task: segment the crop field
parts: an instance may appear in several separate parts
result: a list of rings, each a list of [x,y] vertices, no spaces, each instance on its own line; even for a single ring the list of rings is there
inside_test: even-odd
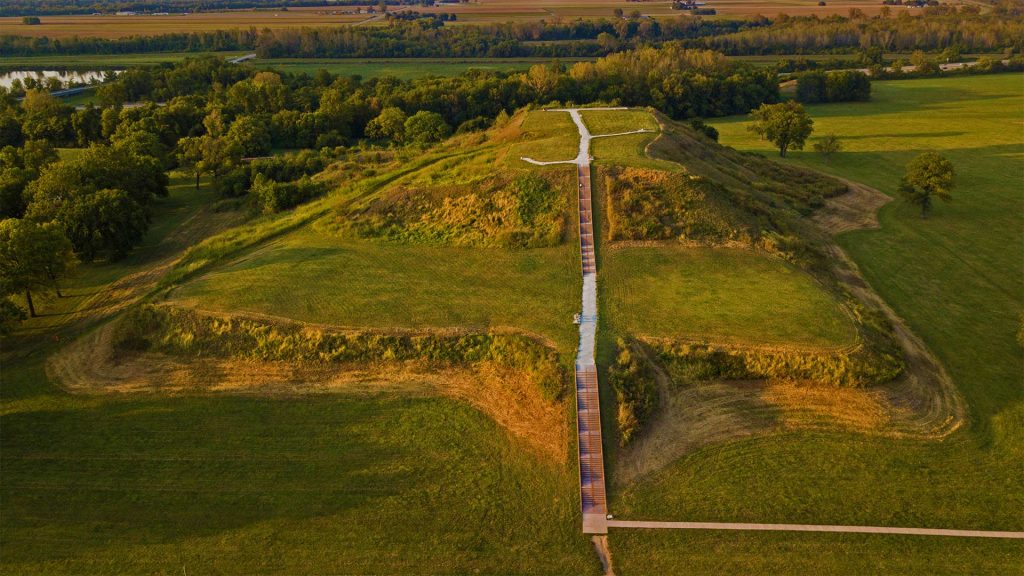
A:
[[[827,164],[810,151],[794,152],[788,160],[854,179],[893,194],[904,164],[920,151],[935,150],[951,158],[959,174],[954,202],[937,206],[932,218],[922,221],[915,211],[897,200],[881,209],[882,230],[852,232],[837,239],[858,263],[870,282],[925,341],[946,366],[970,408],[970,424],[943,442],[904,441],[841,433],[798,432],[739,441],[699,450],[614,495],[612,507],[620,517],[699,520],[947,527],[1020,530],[1023,487],[1019,464],[1024,454],[1024,405],[1020,380],[1024,358],[1014,336],[1020,325],[1024,271],[1016,249],[1022,243],[1022,199],[1011,174],[1021,174],[1024,143],[1019,128],[1006,124],[1024,105],[1020,74],[976,77],[875,83],[872,102],[808,107],[819,134],[836,131],[846,148]],[[1024,565],[1024,549],[1014,542],[941,541],[910,537],[835,537],[820,535],[671,534],[650,532],[613,532],[610,537],[620,572],[736,569],[759,565],[772,572],[801,573],[811,559],[822,559],[812,569],[852,574],[899,559],[898,572],[912,574],[957,573],[1006,574]],[[744,130],[745,118],[716,121],[723,143],[771,154],[766,145]],[[686,550],[715,549],[714,561]]]
[[[254,28],[260,29],[269,28],[274,29],[308,27],[346,26],[366,20],[372,15],[364,14],[341,14],[342,10],[310,9],[296,8],[285,11],[269,11],[241,10],[218,12],[174,13],[166,15],[135,15],[117,16],[113,14],[42,16],[40,25],[23,25],[19,17],[0,18],[0,28],[8,33],[26,36],[55,38],[84,37],[117,38],[166,34]]]
[[[166,15],[143,14],[127,16],[117,16],[112,14],[44,16],[40,25],[23,25],[19,17],[0,17],[0,28],[6,33],[35,37],[66,38],[77,36],[86,37],[117,38],[172,33],[257,28],[283,29],[288,28],[346,26],[357,24],[380,25],[384,22],[378,14],[354,13],[357,7],[295,7],[288,10],[237,10],[218,12],[173,13]],[[448,24],[457,26],[478,24],[582,19],[614,18],[614,9],[622,9],[627,15],[636,10],[644,17],[661,18],[689,18],[685,11],[672,10],[670,1],[662,0],[641,3],[615,0],[480,0],[474,3],[443,5],[415,9],[421,12],[456,14],[457,20]],[[780,13],[795,15],[846,15],[851,8],[857,8],[870,15],[876,14],[882,5],[872,0],[844,0],[819,6],[817,0],[712,0],[706,5],[719,11],[717,17],[742,18],[760,15],[773,16]]]

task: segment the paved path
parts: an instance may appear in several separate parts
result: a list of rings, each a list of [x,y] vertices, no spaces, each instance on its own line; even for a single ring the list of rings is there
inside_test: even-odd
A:
[[[575,364],[575,371],[581,503],[584,533],[605,534],[608,528],[775,531],[882,534],[1024,539],[1024,532],[861,526],[827,525],[735,523],[608,520],[605,484],[598,383],[595,356],[597,316],[597,270],[595,254],[589,147],[592,138],[650,132],[646,130],[592,136],[583,121],[579,109],[556,109],[548,112],[569,112],[581,136],[576,159],[557,161],[539,161],[524,157],[520,159],[536,165],[575,164],[577,168],[581,264],[583,277],[582,308],[580,323],[580,341]],[[589,108],[583,110],[626,110],[626,108]]]
[[[580,342],[575,363],[575,373],[581,504],[584,533],[601,534],[607,533],[607,511],[600,410],[600,399],[595,354],[597,318],[597,270],[595,252],[590,165],[590,141],[595,137],[619,135],[615,134],[592,136],[586,126],[578,109],[559,109],[551,112],[568,112],[577,126],[580,136],[578,155],[573,160],[542,162],[527,158],[521,160],[538,165],[573,164],[577,166],[578,186],[578,200],[581,264],[583,283],[579,329]],[[605,110],[625,110],[625,108],[599,108]],[[645,130],[621,133],[634,134]]]
[[[649,521],[609,520],[605,522],[609,528],[674,529],[695,529],[761,531],[781,531],[847,533],[882,534],[992,538],[1015,539],[1024,539],[1024,532],[966,530],[864,526],[828,525],[776,524],[695,522],[671,522]]]

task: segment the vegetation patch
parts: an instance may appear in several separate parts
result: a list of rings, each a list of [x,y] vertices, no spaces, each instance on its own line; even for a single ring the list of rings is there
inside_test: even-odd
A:
[[[501,172],[462,183],[442,184],[418,188],[399,185],[380,195],[366,208],[350,214],[343,225],[361,237],[378,237],[405,242],[435,242],[464,246],[540,247],[561,244],[566,230],[568,199],[564,192],[567,182],[552,172],[545,176],[523,171],[517,173]]]
[[[624,446],[631,442],[644,427],[658,406],[658,391],[653,370],[646,358],[637,348],[637,344],[619,339],[617,343],[617,352],[615,363],[608,369],[608,381],[615,393],[618,409],[616,417],[619,431],[620,444]]]
[[[862,387],[889,382],[903,371],[902,355],[898,347],[886,350],[878,350],[869,346],[858,346],[852,349],[832,352],[809,350],[740,348],[702,343],[666,342],[653,341],[649,343],[676,383],[682,385],[711,380],[787,379],[813,382],[838,387]]]
[[[607,237],[611,240],[668,240],[675,239],[714,244],[730,241],[750,241],[749,235],[735,225],[736,217],[730,218],[732,210],[722,202],[720,194],[712,183],[702,178],[685,174],[637,168],[613,169],[605,170],[604,181],[607,198],[609,229]]]
[[[554,351],[523,335],[503,333],[440,335],[432,334],[391,334],[367,331],[339,332],[292,323],[282,323],[206,315],[190,310],[162,306],[144,305],[130,310],[121,322],[113,340],[113,350],[123,352],[157,351],[180,356],[219,356],[262,361],[285,361],[335,363],[369,363],[418,360],[442,366],[461,365],[488,362],[525,371],[548,399],[555,400],[564,392],[567,376]]]

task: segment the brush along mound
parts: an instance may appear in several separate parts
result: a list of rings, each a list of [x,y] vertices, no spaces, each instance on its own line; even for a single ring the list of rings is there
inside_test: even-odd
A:
[[[510,333],[461,334],[452,332],[404,334],[362,331],[341,331],[299,324],[214,315],[164,306],[144,305],[130,310],[123,316],[75,342],[49,359],[47,373],[70,392],[83,394],[114,393],[303,395],[329,393],[360,394],[442,395],[468,402],[540,453],[560,461],[565,460],[568,431],[563,393],[567,377],[554,352],[525,335]]]

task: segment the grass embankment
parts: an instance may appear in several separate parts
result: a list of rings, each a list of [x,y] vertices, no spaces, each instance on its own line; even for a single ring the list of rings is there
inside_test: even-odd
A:
[[[809,107],[818,135],[836,131],[846,149],[826,164],[812,152],[796,152],[785,162],[808,165],[894,193],[905,163],[922,151],[938,151],[953,160],[959,174],[954,203],[939,205],[930,220],[922,221],[913,209],[897,201],[881,209],[882,230],[854,232],[837,238],[874,286],[943,361],[966,400],[972,416],[968,429],[940,443],[887,439],[845,434],[793,432],[702,449],[626,490],[612,506],[618,516],[726,521],[822,523],[1021,530],[1020,509],[1024,478],[1019,472],[1024,445],[1021,381],[1022,351],[1014,339],[1020,320],[1024,272],[1018,250],[1022,242],[1020,179],[1023,144],[1020,131],[1006,121],[1019,116],[1022,105],[1020,74],[949,79],[876,82],[872,102]],[[618,571],[624,574],[655,571],[748,570],[759,565],[774,573],[828,572],[850,574],[887,568],[907,574],[1006,574],[1024,564],[1024,551],[1017,542],[882,536],[686,533],[685,532],[612,532],[611,539]],[[771,154],[766,144],[744,130],[745,118],[716,122],[723,143]]]
[[[467,404],[445,398],[383,394],[329,394],[299,397],[118,395],[70,396],[49,384],[37,358],[27,365],[5,366],[3,407],[2,534],[4,571],[21,574],[142,573],[220,572],[225,573],[372,573],[477,572],[594,573],[599,571],[588,542],[579,535],[574,469],[539,456]]]
[[[157,377],[147,393],[69,395],[47,376],[42,362],[58,346],[47,342],[4,367],[1,486],[3,565],[18,573],[147,572],[163,571],[404,573],[447,572],[598,573],[589,542],[579,534],[575,465],[544,455],[465,402],[430,393],[438,377],[417,387],[414,374],[402,374],[413,394],[387,387],[373,389],[373,374],[355,390],[320,388],[318,394],[264,393],[250,389],[176,389]],[[443,149],[410,159],[286,214],[258,219],[194,247],[164,278],[162,290],[184,282],[198,306],[235,311],[250,306],[256,312],[365,328],[484,328],[503,326],[543,335],[568,359],[574,346],[571,316],[578,293],[578,269],[571,244],[522,252],[339,238],[330,222],[349,206],[397,183],[428,181],[430,167],[462,153]],[[149,260],[108,273],[119,282],[138,273],[161,277]],[[493,162],[504,144],[484,149]],[[253,373],[254,383],[275,376]],[[166,383],[174,395],[158,394]],[[159,218],[155,227],[174,225]]]

